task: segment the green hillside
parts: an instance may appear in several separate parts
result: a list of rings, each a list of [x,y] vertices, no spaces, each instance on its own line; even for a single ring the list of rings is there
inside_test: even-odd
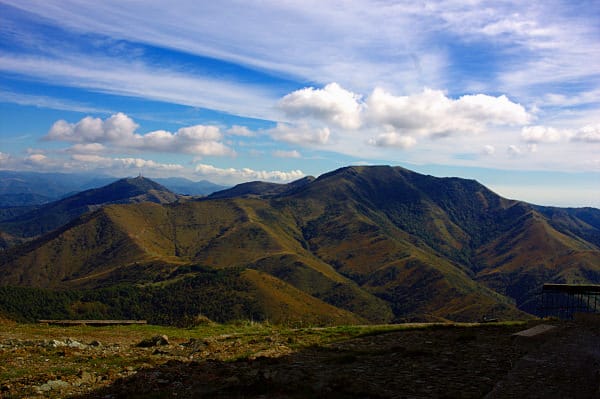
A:
[[[179,298],[183,281],[194,281],[207,270],[239,272],[226,275],[233,285],[221,289],[242,302],[230,316],[332,325],[339,322],[387,322],[417,320],[444,320],[473,321],[489,315],[505,319],[527,317],[520,309],[535,311],[535,295],[544,282],[600,282],[600,251],[593,238],[598,234],[598,210],[551,210],[501,198],[475,181],[421,175],[399,167],[346,167],[321,176],[283,185],[251,183],[216,194],[211,198],[162,204],[150,202],[107,206],[79,217],[63,227],[33,241],[6,251],[0,262],[0,285],[14,287],[34,287],[42,292],[49,289],[71,292],[126,286],[135,291],[167,286]],[[195,310],[182,313],[174,309],[174,318],[194,317]],[[205,307],[217,307],[218,296],[214,296]],[[185,294],[194,297],[193,290],[186,285]],[[240,297],[237,284],[247,287]],[[236,307],[230,302],[220,307]],[[174,308],[187,307],[178,302]],[[144,187],[146,193],[155,188]]]
[[[43,205],[29,212],[19,214],[12,218],[4,218],[0,223],[0,230],[16,237],[27,238],[39,236],[66,224],[78,216],[107,204],[151,202],[160,203],[168,203],[177,200],[177,196],[164,187],[150,180],[141,177],[122,179],[108,185],[99,188],[87,190],[60,200]]]

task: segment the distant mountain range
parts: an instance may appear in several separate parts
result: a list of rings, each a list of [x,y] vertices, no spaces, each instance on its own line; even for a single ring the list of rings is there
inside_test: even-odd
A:
[[[115,178],[108,176],[95,176],[83,174],[49,173],[6,171],[0,171],[0,208],[30,206],[40,205],[55,201],[88,189],[97,188],[114,182]],[[175,193],[183,195],[204,196],[228,187],[219,185],[204,180],[196,182],[184,178],[172,177],[170,178],[153,178],[154,181],[166,187]]]
[[[28,238],[39,236],[63,226],[80,215],[106,205],[113,204],[138,203],[143,202],[166,203],[176,201],[178,196],[163,186],[151,180],[142,177],[121,179],[104,187],[87,190],[59,200],[35,207],[35,209],[0,222],[0,230],[15,237]]]
[[[61,223],[78,214],[75,218],[53,231],[45,216],[50,208],[37,208],[38,218],[24,215],[0,225],[0,232],[37,234],[49,231],[33,240],[6,250],[0,259],[0,286],[29,287],[41,296],[67,289],[65,315],[77,308],[112,316],[118,307],[121,316],[147,316],[142,307],[117,305],[125,297],[155,304],[154,321],[167,322],[201,314],[220,320],[243,317],[286,322],[341,323],[422,320],[477,320],[486,315],[504,319],[526,317],[536,311],[537,295],[543,282],[572,283],[600,283],[600,210],[592,208],[548,208],[502,198],[475,181],[456,178],[439,178],[419,174],[400,167],[364,166],[342,168],[315,178],[310,177],[285,185],[260,182],[246,183],[199,199],[179,198],[158,184],[144,178],[122,180],[97,191],[90,190],[55,204],[51,214],[62,214]],[[16,313],[16,306],[0,297],[0,311]],[[117,286],[121,293],[120,300],[114,296]]]

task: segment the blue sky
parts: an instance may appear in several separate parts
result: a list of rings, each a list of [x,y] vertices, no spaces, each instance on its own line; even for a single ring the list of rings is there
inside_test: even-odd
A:
[[[228,184],[251,180],[283,182],[353,164],[392,164],[435,175],[475,178],[502,195],[545,205],[600,207],[600,4],[596,1],[440,1],[427,3],[410,1],[219,1],[49,1],[0,0],[0,169],[101,173],[115,175],[179,176]]]

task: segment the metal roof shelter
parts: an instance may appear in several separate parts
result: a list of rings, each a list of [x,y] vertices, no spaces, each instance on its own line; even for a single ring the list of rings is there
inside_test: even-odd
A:
[[[564,319],[569,319],[573,318],[574,313],[600,313],[600,285],[582,284],[552,284],[548,283],[543,285],[541,296],[540,311],[541,315],[545,317],[550,316],[558,317]]]

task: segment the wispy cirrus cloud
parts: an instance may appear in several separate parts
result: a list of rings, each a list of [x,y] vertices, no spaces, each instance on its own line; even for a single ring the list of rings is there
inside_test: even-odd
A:
[[[100,3],[65,0],[59,5],[51,2],[33,3],[11,0],[4,0],[5,4],[27,12],[31,17],[76,33],[111,42],[112,61],[132,62],[151,70],[152,60],[143,56],[148,47],[162,48],[219,60],[303,82],[329,83],[336,82],[354,91],[364,92],[378,85],[390,91],[411,93],[423,87],[448,88],[464,93],[475,82],[487,91],[497,92],[500,84],[504,92],[533,100],[541,96],[537,85],[586,80],[599,76],[594,64],[586,61],[600,57],[598,17],[600,13],[592,3],[574,6],[572,2],[558,0],[541,3],[530,3],[512,0],[490,3],[448,0],[426,3],[403,1],[389,3],[372,0],[351,2],[263,2],[252,7],[240,7],[236,0],[214,3],[181,0],[167,9],[156,4],[141,7],[136,3],[108,0]],[[483,51],[487,61],[479,70],[476,64],[461,69],[463,50]],[[175,90],[167,90],[161,95],[171,101],[193,101]],[[84,60],[92,58],[101,61],[94,52],[86,56],[84,46],[66,49]],[[135,80],[126,91],[140,95],[158,95],[137,86]],[[559,89],[565,85],[554,85],[556,95],[573,95],[585,89]],[[196,87],[208,87],[216,82],[200,82],[202,77],[195,77]],[[65,51],[65,41],[61,41],[52,56]],[[227,101],[215,101],[211,106],[227,107]],[[129,74],[142,73],[129,65]],[[167,79],[174,69],[161,73]],[[120,51],[118,46],[126,46],[128,51]],[[99,62],[102,68],[109,67],[106,62]],[[237,87],[248,86],[238,80]],[[223,12],[235,8],[237,13]],[[226,112],[235,112],[231,105]],[[19,31],[20,37],[28,35]]]
[[[284,150],[277,150],[272,152],[273,156],[277,157],[278,158],[300,158],[302,157],[299,151],[295,150],[286,151]]]
[[[16,104],[28,106],[33,106],[50,109],[72,111],[84,113],[106,113],[115,112],[108,109],[94,106],[74,101],[52,97],[39,95],[33,95],[13,92],[9,90],[4,90],[0,89],[0,102],[14,103]]]
[[[58,58],[51,57],[4,54],[0,53],[0,71],[25,76],[43,82],[81,88],[119,95],[131,96],[227,112],[243,116],[267,119],[276,119],[272,104],[276,101],[277,96],[267,88],[212,78],[192,73],[149,65],[139,62],[133,62],[105,57],[83,56],[68,54]],[[67,104],[60,105],[60,100],[46,99],[45,102],[52,108],[74,108],[79,111],[84,111],[85,107],[72,107]],[[37,100],[39,105],[41,99],[25,98],[21,95],[12,97],[14,102],[32,101]]]

